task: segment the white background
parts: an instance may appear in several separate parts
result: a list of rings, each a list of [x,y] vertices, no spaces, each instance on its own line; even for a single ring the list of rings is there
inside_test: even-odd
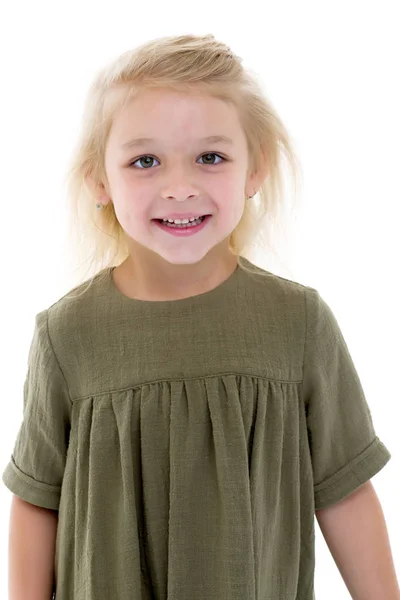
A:
[[[63,179],[77,131],[86,90],[96,71],[123,51],[159,36],[188,33],[211,34],[228,44],[263,79],[265,89],[292,136],[303,170],[303,210],[296,234],[294,279],[318,289],[335,313],[360,376],[378,435],[392,453],[392,460],[372,479],[386,517],[397,574],[400,579],[400,535],[398,507],[400,503],[399,384],[399,292],[400,117],[399,65],[400,47],[398,2],[337,1],[333,2],[248,1],[235,7],[231,2],[125,2],[121,1],[27,2],[3,4],[0,12],[1,108],[1,187],[0,191],[2,276],[1,375],[2,413],[0,439],[0,463],[3,471],[9,459],[22,416],[23,384],[35,315],[69,291],[63,242],[66,218]],[[316,522],[316,558],[315,591],[317,600],[346,599],[350,596]],[[0,597],[7,596],[7,557],[10,492],[2,485],[0,491]]]

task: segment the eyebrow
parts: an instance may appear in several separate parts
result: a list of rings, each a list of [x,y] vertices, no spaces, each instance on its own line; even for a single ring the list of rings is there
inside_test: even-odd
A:
[[[153,138],[136,138],[127,142],[122,145],[122,149],[142,146],[150,142],[157,142],[157,140]],[[225,136],[221,135],[217,135],[213,136],[202,138],[198,141],[203,142],[205,141],[212,143],[225,143],[233,146],[233,140]]]

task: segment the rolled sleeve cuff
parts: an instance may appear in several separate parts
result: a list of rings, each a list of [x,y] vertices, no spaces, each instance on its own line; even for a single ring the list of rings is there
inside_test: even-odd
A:
[[[2,477],[2,481],[11,492],[27,502],[42,507],[59,511],[59,505],[61,493],[61,486],[53,486],[36,480],[22,472],[15,462],[13,456],[4,471]]]
[[[320,483],[314,487],[314,494],[315,510],[320,510],[335,504],[343,499],[369,480],[383,468],[387,464],[391,457],[391,453],[381,441],[377,435],[373,442],[359,455],[342,468],[335,474],[325,481]]]

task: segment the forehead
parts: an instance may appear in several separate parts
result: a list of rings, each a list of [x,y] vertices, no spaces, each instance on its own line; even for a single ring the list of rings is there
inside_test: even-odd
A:
[[[203,94],[187,93],[158,89],[142,91],[115,115],[109,137],[110,142],[122,147],[133,138],[152,138],[158,140],[161,144],[164,140],[170,143],[174,141],[178,142],[184,138],[187,143],[195,142],[208,136],[224,136],[233,140],[233,144],[242,143],[244,138],[241,128],[237,112],[234,106],[218,98]]]

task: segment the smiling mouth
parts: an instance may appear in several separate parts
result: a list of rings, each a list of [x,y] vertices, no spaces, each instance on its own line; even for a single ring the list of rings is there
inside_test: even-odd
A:
[[[151,220],[157,221],[161,223],[166,222],[164,223],[168,222],[168,219],[166,220],[159,218],[155,218]],[[205,217],[210,216],[211,216],[210,214],[206,214],[195,218],[195,220],[199,219],[204,220]],[[189,222],[190,224],[190,221]]]
[[[190,228],[198,226],[203,223],[207,216],[212,216],[210,215],[206,215],[202,216],[195,219],[186,223],[173,223],[175,222],[170,223],[169,221],[165,221],[162,219],[153,219],[153,221],[155,221],[166,227],[177,228],[185,229],[186,228]]]
[[[169,230],[177,232],[178,230],[182,231],[191,231],[196,232],[202,228],[212,217],[212,215],[208,214],[187,223],[171,223],[167,221],[160,219],[152,219],[151,221],[156,224],[160,226],[163,230]]]

